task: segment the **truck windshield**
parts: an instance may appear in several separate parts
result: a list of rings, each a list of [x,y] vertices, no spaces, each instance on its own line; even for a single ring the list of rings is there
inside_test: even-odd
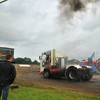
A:
[[[43,54],[42,56],[42,60],[45,60],[46,58],[46,54]]]

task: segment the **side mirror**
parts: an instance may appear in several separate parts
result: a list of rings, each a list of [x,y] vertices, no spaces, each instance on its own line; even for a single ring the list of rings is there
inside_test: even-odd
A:
[[[39,60],[41,60],[41,56],[39,56]]]

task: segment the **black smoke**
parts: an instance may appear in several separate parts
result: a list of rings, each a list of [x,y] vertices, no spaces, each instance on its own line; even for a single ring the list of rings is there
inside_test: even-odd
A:
[[[95,3],[100,2],[100,0],[60,0],[59,3],[58,8],[60,12],[60,14],[59,18],[63,19],[67,19],[68,20],[73,19],[75,13],[80,12],[78,13],[85,12],[87,9],[86,8],[89,3]]]

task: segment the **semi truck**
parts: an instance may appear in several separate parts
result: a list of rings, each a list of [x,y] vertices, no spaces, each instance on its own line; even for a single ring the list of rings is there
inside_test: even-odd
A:
[[[12,57],[12,62],[14,62],[14,48],[4,47],[0,47],[0,61],[5,61],[6,59],[6,55],[10,54]]]
[[[67,54],[63,51],[59,51],[54,49],[52,50],[50,50],[42,53],[40,57],[39,55],[40,63],[40,74],[44,76],[44,78],[48,78],[57,76],[58,77],[67,77],[68,80],[72,82],[78,82],[82,80],[87,81],[89,81],[93,76],[92,67],[90,66],[84,66],[76,65],[72,64],[74,65],[69,65],[68,62],[68,56],[65,55]]]

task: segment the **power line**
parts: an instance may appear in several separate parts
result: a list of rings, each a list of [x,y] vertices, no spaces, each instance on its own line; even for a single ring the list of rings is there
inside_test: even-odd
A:
[[[0,4],[6,1],[7,1],[9,0],[4,0],[0,2]]]

